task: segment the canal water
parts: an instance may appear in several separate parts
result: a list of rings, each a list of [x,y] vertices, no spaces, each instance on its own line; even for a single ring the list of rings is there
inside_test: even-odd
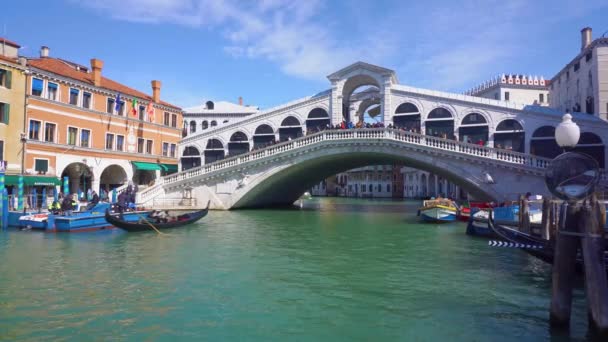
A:
[[[160,237],[153,232],[130,234],[115,230],[94,233],[54,234],[14,231],[0,233],[0,340],[168,340],[353,341],[409,340],[414,341],[521,341],[568,340],[563,336],[551,336],[548,327],[548,311],[551,281],[550,267],[517,250],[488,247],[487,240],[466,236],[464,223],[437,225],[419,223],[416,213],[418,203],[328,198],[308,200],[298,209],[212,212],[198,224]],[[575,295],[571,339],[586,340],[586,313],[583,293],[580,283]]]

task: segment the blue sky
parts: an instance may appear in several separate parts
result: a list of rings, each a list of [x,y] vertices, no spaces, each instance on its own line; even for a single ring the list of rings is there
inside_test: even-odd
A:
[[[93,56],[105,61],[103,75],[150,93],[150,79],[160,79],[163,83],[161,98],[183,107],[198,105],[205,99],[236,101],[241,95],[246,103],[266,108],[328,89],[326,75],[359,60],[395,69],[402,84],[433,89],[461,92],[495,75],[505,72],[543,75],[549,79],[577,54],[580,48],[580,29],[588,25],[594,29],[594,39],[608,30],[608,2],[604,0],[564,1],[489,0],[485,1],[421,1],[387,0],[365,1],[267,0],[256,1],[166,0],[36,0],[32,1],[11,1],[3,5],[3,14],[0,18],[6,37],[23,45],[22,55],[36,56],[41,45],[50,46],[52,55],[87,65]]]

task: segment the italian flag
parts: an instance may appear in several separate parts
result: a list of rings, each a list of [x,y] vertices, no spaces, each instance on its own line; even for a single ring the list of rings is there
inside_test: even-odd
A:
[[[137,99],[134,98],[132,101],[132,107],[131,111],[133,115],[133,116],[137,117]]]

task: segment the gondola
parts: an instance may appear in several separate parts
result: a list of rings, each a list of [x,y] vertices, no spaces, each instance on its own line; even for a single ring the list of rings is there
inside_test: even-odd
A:
[[[488,225],[499,238],[518,246],[530,255],[550,264],[553,264],[555,251],[554,245],[548,240],[530,235],[519,231],[513,228],[503,225],[495,224],[491,212],[488,221]],[[579,249],[576,258],[576,269],[579,273],[583,271],[583,259]],[[604,250],[604,259],[606,266],[606,271],[608,274],[608,252]]]
[[[208,203],[207,208],[197,211],[177,216],[174,220],[161,223],[157,223],[154,218],[142,216],[139,221],[129,222],[123,220],[118,216],[114,214],[110,214],[107,210],[105,217],[108,223],[112,224],[114,226],[125,230],[129,232],[151,231],[155,228],[159,230],[178,228],[195,222],[207,215],[209,206]]]

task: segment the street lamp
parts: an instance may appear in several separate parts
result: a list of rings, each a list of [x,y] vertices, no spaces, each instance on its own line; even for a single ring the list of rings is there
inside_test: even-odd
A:
[[[563,148],[571,148],[575,147],[579,140],[580,136],[580,128],[576,123],[572,121],[572,114],[566,113],[562,118],[562,122],[556,127],[555,134],[555,138],[558,145]]]

